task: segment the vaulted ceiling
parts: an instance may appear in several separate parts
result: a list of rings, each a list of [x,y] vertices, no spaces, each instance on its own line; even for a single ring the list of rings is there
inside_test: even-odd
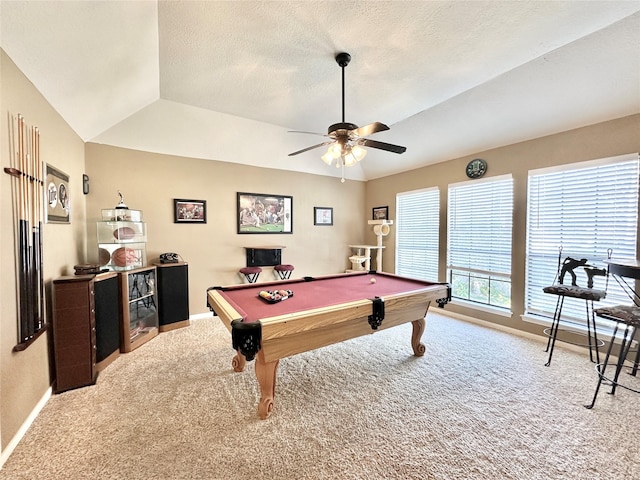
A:
[[[344,50],[353,57],[345,72],[345,120],[361,126],[378,120],[392,128],[370,138],[408,147],[403,155],[370,149],[365,159],[345,172],[350,179],[372,179],[493,148],[640,112],[640,1],[212,1],[5,1],[0,2],[2,48],[83,140],[141,150],[335,176],[341,172],[320,162],[323,147],[289,158],[288,153],[322,142],[325,137],[288,131],[299,130],[326,134],[328,126],[341,121],[341,72],[333,57]]]

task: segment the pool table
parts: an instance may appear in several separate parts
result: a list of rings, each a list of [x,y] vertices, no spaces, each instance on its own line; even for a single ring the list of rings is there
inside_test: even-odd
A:
[[[258,409],[259,418],[266,419],[274,408],[276,373],[279,359],[409,322],[413,325],[411,342],[414,354],[421,357],[426,351],[421,339],[425,326],[425,316],[432,300],[442,307],[450,300],[450,286],[445,283],[435,283],[407,278],[380,272],[365,271],[350,273],[263,283],[208,288],[208,306],[222,321],[232,335],[232,344],[237,353],[232,362],[233,369],[238,372],[243,370],[247,361],[256,357],[255,370],[261,393]],[[287,299],[273,303],[260,296],[260,292],[291,291]]]

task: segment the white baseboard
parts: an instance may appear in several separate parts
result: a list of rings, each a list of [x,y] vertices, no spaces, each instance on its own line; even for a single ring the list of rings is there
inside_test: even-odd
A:
[[[543,342],[547,342],[547,337],[530,333],[513,327],[510,327],[487,321],[478,319],[477,318],[449,311],[445,309],[438,309],[433,312],[440,315],[447,316],[471,323],[477,324],[485,327],[495,329],[526,338]],[[427,319],[428,321],[428,314]]]
[[[0,455],[0,470],[4,464],[19,443],[50,398],[52,394],[52,388],[49,387],[14,436]]]
[[[548,337],[542,333],[542,327],[550,327],[551,321],[544,322],[538,321],[529,323],[535,323],[541,325],[541,334],[538,335],[512,327],[506,326],[450,311],[437,309],[436,313],[454,318],[483,326],[537,341],[544,344],[548,341]],[[575,352],[587,354],[589,351],[587,347],[575,345],[567,342],[560,342],[561,348],[569,349]],[[639,348],[639,340],[635,339],[630,348],[635,349]],[[605,335],[605,340],[609,341],[611,332]],[[616,358],[617,352],[615,348],[611,355]],[[615,343],[618,344],[619,334]],[[575,329],[579,332],[581,330]]]

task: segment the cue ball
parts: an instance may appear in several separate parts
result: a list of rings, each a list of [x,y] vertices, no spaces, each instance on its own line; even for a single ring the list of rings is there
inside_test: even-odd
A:
[[[373,284],[376,283],[376,279],[375,278],[371,278],[370,282]]]

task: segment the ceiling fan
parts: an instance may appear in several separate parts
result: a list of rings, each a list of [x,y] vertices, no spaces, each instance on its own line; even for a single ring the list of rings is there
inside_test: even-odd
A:
[[[406,151],[406,147],[363,138],[382,131],[389,130],[388,126],[380,122],[376,122],[360,127],[354,124],[345,122],[345,68],[351,60],[350,54],[343,52],[336,54],[335,60],[342,70],[342,122],[329,126],[327,135],[310,132],[294,131],[292,133],[303,133],[326,136],[330,139],[326,141],[289,154],[290,157],[320,147],[329,145],[327,152],[320,158],[330,166],[336,160],[336,167],[352,166],[362,159],[367,154],[364,146],[401,154]],[[344,182],[344,175],[341,181]]]

